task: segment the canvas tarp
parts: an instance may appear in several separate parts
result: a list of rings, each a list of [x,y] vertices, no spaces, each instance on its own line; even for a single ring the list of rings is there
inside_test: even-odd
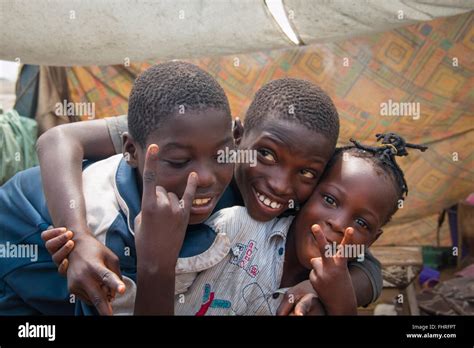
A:
[[[290,47],[294,45],[285,34],[269,10],[268,1],[260,0],[137,0],[133,1],[125,0],[1,0],[0,5],[0,21],[2,28],[0,39],[0,59],[13,61],[20,58],[21,63],[58,66],[123,64],[127,59],[134,62],[156,59],[191,58],[235,54]],[[336,0],[283,0],[284,11],[290,24],[303,45],[331,41],[365,33],[384,31],[416,22],[430,20],[434,18],[459,14],[474,9],[474,2],[470,0],[370,0],[357,1]]]

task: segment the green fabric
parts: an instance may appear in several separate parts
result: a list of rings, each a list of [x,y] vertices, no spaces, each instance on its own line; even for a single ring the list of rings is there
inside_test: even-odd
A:
[[[0,186],[18,172],[31,167],[38,165],[38,160],[36,152],[35,145],[37,138],[37,123],[33,120],[19,115],[17,111],[13,110],[4,113],[0,110]]]

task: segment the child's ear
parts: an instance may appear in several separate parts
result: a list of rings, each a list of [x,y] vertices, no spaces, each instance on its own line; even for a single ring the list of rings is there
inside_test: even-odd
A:
[[[233,125],[233,129],[232,129],[234,141],[237,146],[240,145],[241,140],[244,132],[244,128],[239,118],[235,118]]]
[[[128,132],[124,132],[122,135],[123,149],[123,155],[125,159],[130,166],[134,168],[138,167],[138,145]]]

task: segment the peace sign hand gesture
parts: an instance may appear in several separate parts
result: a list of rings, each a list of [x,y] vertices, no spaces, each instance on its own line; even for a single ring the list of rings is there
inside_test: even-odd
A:
[[[321,257],[313,258],[311,262],[313,269],[310,274],[310,281],[326,309],[329,315],[357,315],[357,302],[351,278],[347,264],[347,255],[344,254],[344,246],[353,244],[353,229],[350,227],[345,230],[343,239],[339,246],[336,255],[326,256],[326,251],[332,247],[324,235],[319,225],[315,224],[311,228],[318,245]]]

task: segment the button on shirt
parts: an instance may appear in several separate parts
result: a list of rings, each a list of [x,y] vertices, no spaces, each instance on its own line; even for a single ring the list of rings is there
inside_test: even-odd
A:
[[[283,292],[279,287],[283,271],[286,237],[293,217],[276,218],[268,222],[260,222],[253,219],[248,215],[246,208],[238,206],[221,210],[205,222],[215,231],[226,235],[230,243],[230,249],[228,255],[216,265],[200,273],[185,293],[175,296],[175,315],[274,315],[283,296],[279,295],[276,299],[274,294]]]

